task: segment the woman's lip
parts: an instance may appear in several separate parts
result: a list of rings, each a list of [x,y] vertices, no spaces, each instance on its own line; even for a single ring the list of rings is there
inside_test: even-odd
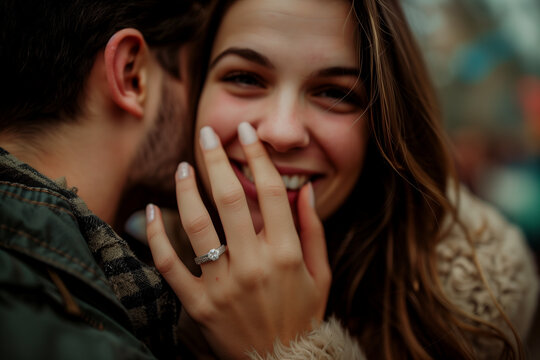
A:
[[[291,167],[283,166],[281,166],[274,164],[275,168],[276,168],[280,175],[300,175],[313,176],[319,174],[321,173],[319,172],[313,171],[311,170]],[[229,160],[233,163],[235,163],[241,166],[248,166],[247,162],[246,161],[231,159]]]
[[[255,184],[248,179],[243,173],[239,166],[242,166],[244,164],[233,161],[231,163],[234,171],[242,186],[247,197],[253,200],[258,202],[257,193],[256,189]],[[296,190],[291,190],[287,189],[287,194],[288,200],[291,206],[295,206],[299,193],[300,189]]]
[[[232,167],[243,188],[246,195],[248,197],[256,201],[257,201],[257,194],[255,184],[250,181],[243,173],[241,169],[239,168],[237,163],[231,161]]]

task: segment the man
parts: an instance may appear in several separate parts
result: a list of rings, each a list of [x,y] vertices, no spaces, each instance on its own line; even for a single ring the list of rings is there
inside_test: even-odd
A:
[[[186,146],[181,137],[188,131],[186,82],[188,42],[195,36],[200,20],[200,5],[194,0],[159,1],[115,0],[67,0],[63,1],[3,0],[0,6],[0,46],[2,90],[0,101],[0,351],[1,358],[148,358],[173,354],[176,350],[176,325],[179,314],[179,302],[155,269],[147,266],[136,258],[126,242],[111,229],[124,193],[136,185],[174,187],[173,174]]]

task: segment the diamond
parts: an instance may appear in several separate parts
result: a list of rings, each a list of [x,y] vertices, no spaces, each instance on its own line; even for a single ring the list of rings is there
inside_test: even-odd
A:
[[[218,249],[213,249],[208,252],[208,258],[213,261],[216,261],[219,257],[220,255]]]
[[[213,249],[212,249],[207,253],[198,257],[194,258],[195,263],[198,265],[206,263],[210,261],[214,261],[218,260],[221,255],[226,252],[227,248],[226,245],[222,245],[217,248]]]

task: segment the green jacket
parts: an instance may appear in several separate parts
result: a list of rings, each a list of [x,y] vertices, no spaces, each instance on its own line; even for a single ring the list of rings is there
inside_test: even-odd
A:
[[[84,225],[74,203],[77,198],[74,192],[61,191],[34,170],[18,161],[0,148],[0,359],[150,359],[155,357],[147,346],[135,336],[137,321],[124,304],[124,299],[118,295],[127,290],[119,286],[111,287],[112,272],[116,271],[112,261],[103,268],[104,258],[111,256],[105,250],[92,248],[87,235],[91,226]],[[90,223],[113,234],[112,229],[95,219],[94,214]],[[145,296],[136,296],[136,301],[130,299],[131,303],[144,300]],[[100,254],[101,264],[96,259],[96,254]]]

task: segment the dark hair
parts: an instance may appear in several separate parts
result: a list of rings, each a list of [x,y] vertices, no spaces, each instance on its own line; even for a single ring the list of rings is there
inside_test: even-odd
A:
[[[0,98],[0,130],[36,125],[38,120],[46,119],[55,120],[73,117],[80,111],[80,101],[87,78],[99,51],[103,49],[113,34],[124,28],[134,28],[140,31],[151,48],[156,49],[159,61],[173,76],[178,73],[177,61],[172,56],[177,53],[178,46],[192,39],[200,27],[201,1],[193,0],[1,0],[0,5],[0,67],[2,83],[2,92]]]
[[[370,135],[363,171],[353,192],[339,210],[325,224],[333,277],[328,307],[329,312],[335,313],[360,340],[368,358],[412,358],[416,359],[447,358],[474,359],[478,354],[471,338],[488,337],[499,341],[502,358],[522,358],[520,340],[500,307],[496,304],[516,339],[508,337],[503,330],[471,314],[467,314],[449,300],[442,289],[438,276],[436,247],[452,226],[461,229],[473,248],[473,241],[457,213],[456,204],[449,199],[447,190],[456,191],[457,178],[433,88],[420,52],[398,0],[350,0],[352,17],[357,21],[357,43],[362,79],[370,100],[367,110]],[[515,349],[513,339],[519,344]]]
[[[456,205],[447,196],[448,185],[457,179],[448,145],[444,134],[436,97],[427,70],[398,0],[344,0],[350,2],[352,19],[356,22],[356,42],[361,79],[369,98],[366,114],[370,136],[362,172],[354,190],[338,211],[324,222],[333,277],[326,315],[336,314],[360,343],[369,359],[398,359],[407,358],[421,359],[444,358],[474,359],[477,355],[471,337],[488,337],[500,341],[502,358],[522,358],[519,339],[514,331],[517,348],[501,329],[461,310],[446,297],[438,280],[436,247],[447,229],[443,224],[450,224],[462,229],[465,237],[472,242],[457,215]],[[192,96],[195,104],[203,87],[213,42],[223,18],[235,0],[222,0],[212,9],[192,72],[196,75]]]

